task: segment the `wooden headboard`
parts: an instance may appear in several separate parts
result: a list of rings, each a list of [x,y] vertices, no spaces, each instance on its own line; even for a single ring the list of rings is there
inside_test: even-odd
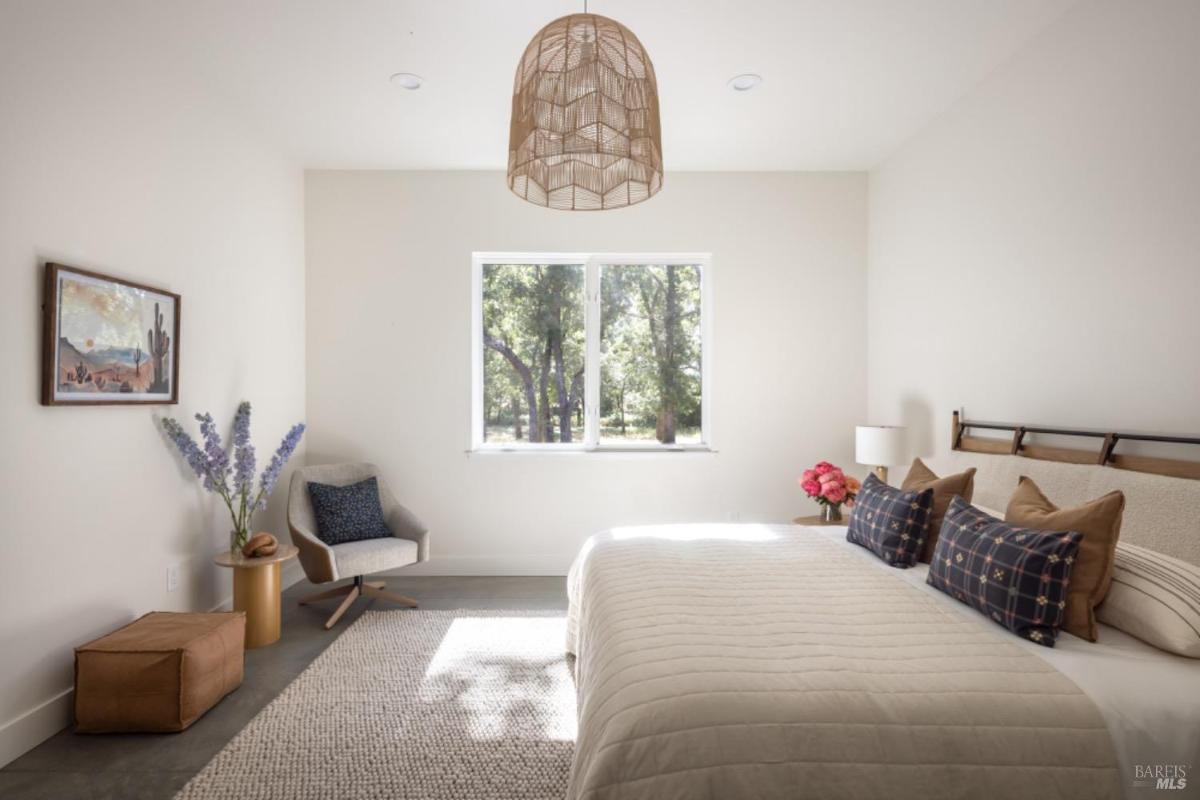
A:
[[[1190,479],[1200,480],[1200,460],[1194,461],[1113,452],[1121,441],[1169,443],[1200,446],[1200,437],[1140,434],[1031,426],[1017,424],[970,421],[961,418],[959,411],[954,411],[951,444],[952,450],[1002,455],[1018,455],[1041,460],[1080,464],[1107,466],[1119,469]],[[1097,449],[1088,450],[1035,444],[1025,444],[1024,440],[1027,434],[1037,434],[1098,439],[1100,443]],[[1008,431],[1012,433],[1011,440],[968,435],[970,429]],[[1200,447],[1196,455],[1200,459]]]

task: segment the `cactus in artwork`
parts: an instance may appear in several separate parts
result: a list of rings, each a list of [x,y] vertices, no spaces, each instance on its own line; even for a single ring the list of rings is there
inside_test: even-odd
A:
[[[135,376],[140,378],[140,364],[143,359],[143,354],[139,344],[136,348],[134,357],[135,363]]]
[[[80,360],[73,372],[69,372],[69,376],[79,385],[83,385],[91,380],[91,375],[89,371],[82,361]]]
[[[170,350],[170,337],[162,327],[164,318],[159,309],[159,304],[155,302],[154,311],[154,328],[148,330],[148,352],[153,370],[153,380],[149,388],[150,393],[166,393],[170,391],[168,383],[166,358]]]
[[[94,377],[94,383],[98,390],[103,391],[108,381],[100,374],[96,374]]]

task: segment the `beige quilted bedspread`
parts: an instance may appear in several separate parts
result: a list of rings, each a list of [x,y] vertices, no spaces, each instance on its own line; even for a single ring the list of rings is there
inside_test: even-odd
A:
[[[617,529],[592,537],[570,572],[569,649],[576,654],[580,730],[568,797],[572,800],[755,800],[769,798],[1015,798],[1119,798],[1120,788],[1110,737],[1094,704],[1068,678],[1010,641],[1010,634],[981,617],[978,621],[940,609],[920,590],[808,529],[790,526],[696,525]]]

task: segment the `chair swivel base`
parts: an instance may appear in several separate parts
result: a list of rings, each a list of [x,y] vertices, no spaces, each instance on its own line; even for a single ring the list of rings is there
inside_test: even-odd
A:
[[[387,591],[382,581],[366,581],[362,575],[355,577],[352,583],[310,595],[299,600],[299,606],[343,596],[342,602],[326,622],[324,626],[327,630],[332,628],[359,597],[379,598],[391,601],[409,608],[417,608],[419,603],[411,598]]]

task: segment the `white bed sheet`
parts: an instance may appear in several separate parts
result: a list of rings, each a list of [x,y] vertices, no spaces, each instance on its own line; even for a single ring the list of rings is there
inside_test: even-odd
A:
[[[1125,797],[1129,800],[1144,800],[1151,797],[1200,798],[1200,661],[1167,653],[1109,626],[1099,625],[1099,641],[1092,643],[1062,632],[1051,649],[1012,635],[1013,641],[1046,661],[1078,685],[1098,707],[1110,732],[1119,761]],[[935,597],[946,608],[978,620],[981,625],[997,626],[978,612],[926,584],[928,565],[924,564],[905,570],[889,567],[866,550],[845,540],[845,526],[808,527],[815,534],[827,537]],[[1186,774],[1187,787],[1171,791],[1156,790],[1156,782],[1138,774],[1138,767],[1182,766]]]

